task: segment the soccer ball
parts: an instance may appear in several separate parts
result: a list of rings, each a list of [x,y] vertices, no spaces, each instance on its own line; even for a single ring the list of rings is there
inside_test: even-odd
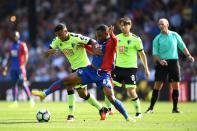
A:
[[[43,110],[39,110],[36,116],[36,117],[39,123],[40,122],[48,122],[49,121],[51,116],[50,112],[46,109],[41,109]]]

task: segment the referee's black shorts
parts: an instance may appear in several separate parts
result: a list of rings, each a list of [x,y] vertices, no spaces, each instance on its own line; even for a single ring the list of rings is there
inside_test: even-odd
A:
[[[168,64],[167,66],[163,66],[158,63],[156,64],[155,71],[155,81],[160,81],[165,82],[168,77],[169,82],[179,82],[180,80],[180,65],[178,60],[166,60]]]

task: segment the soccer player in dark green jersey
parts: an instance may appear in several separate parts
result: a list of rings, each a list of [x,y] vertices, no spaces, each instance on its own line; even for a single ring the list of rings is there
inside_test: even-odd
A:
[[[180,65],[178,59],[179,59],[178,54],[178,48],[183,52],[188,59],[189,61],[194,62],[194,59],[189,52],[184,43],[180,35],[177,33],[173,31],[169,30],[169,23],[167,19],[165,18],[161,18],[158,23],[158,25],[161,31],[154,39],[153,42],[153,53],[154,59],[156,63],[155,72],[155,82],[150,105],[146,112],[147,113],[153,113],[153,109],[158,97],[159,92],[161,89],[168,75],[168,79],[173,90],[172,96],[173,102],[173,106],[172,113],[180,113],[180,111],[177,106],[178,102],[179,93],[178,91],[180,84],[179,86],[180,76]]]
[[[67,27],[63,24],[58,24],[55,28],[55,35],[57,36],[50,45],[51,50],[50,48],[45,54],[45,56],[49,57],[50,56],[57,53],[58,49],[63,53],[70,63],[71,65],[72,71],[74,72],[78,69],[83,68],[90,64],[89,60],[87,56],[85,48],[82,46],[89,44],[96,44],[94,40],[84,36],[80,34],[76,34],[74,33],[68,32]],[[96,107],[100,112],[101,118],[101,120],[104,120],[106,116],[105,116],[107,112],[107,109],[100,104],[94,97],[87,92],[87,86],[85,85],[79,85],[75,87],[80,97],[87,101],[92,105]],[[69,114],[67,120],[69,121],[73,121],[74,119],[75,100],[73,87],[67,87],[68,96]],[[56,90],[58,90],[64,88],[64,86],[56,86],[52,85],[50,89],[50,86],[44,93],[39,91],[32,91],[32,95],[38,96],[42,99],[43,99],[50,94]],[[94,54],[100,54],[100,50],[96,50],[94,47]]]
[[[143,49],[143,45],[141,39],[130,31],[132,26],[132,22],[130,18],[126,17],[120,19],[118,23],[122,33],[121,33],[117,35],[118,41],[117,54],[115,64],[115,68],[113,72],[112,71],[112,75],[114,82],[114,83],[117,87],[121,87],[123,82],[131,99],[134,104],[134,107],[136,111],[136,114],[134,118],[140,118],[142,117],[141,110],[140,101],[136,92],[136,82],[137,62],[137,55],[139,55],[144,67],[145,71],[146,77],[149,78],[150,74],[145,53]]]

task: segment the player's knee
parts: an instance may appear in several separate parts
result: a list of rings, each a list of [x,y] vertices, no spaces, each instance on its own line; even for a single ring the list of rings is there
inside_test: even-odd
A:
[[[137,93],[135,91],[132,91],[128,92],[128,94],[131,98],[135,98],[138,97]]]
[[[81,94],[81,97],[79,93],[79,96],[85,100],[88,100],[90,98],[90,94],[88,93],[89,94],[83,93],[85,94]]]
[[[106,93],[106,96],[111,103],[115,102],[116,99],[115,96],[111,95],[107,95]]]
[[[163,82],[157,82],[159,81],[155,82],[154,87],[154,89],[158,90],[162,90],[161,89],[163,85]]]

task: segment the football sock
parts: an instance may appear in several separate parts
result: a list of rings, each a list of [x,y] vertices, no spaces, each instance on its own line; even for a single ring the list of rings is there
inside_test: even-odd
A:
[[[116,99],[113,103],[112,101],[112,103],[117,110],[123,115],[126,120],[127,120],[129,116],[127,112],[124,107],[120,101]]]
[[[13,101],[17,101],[18,99],[18,87],[17,86],[13,86],[12,90],[13,100]]]
[[[30,100],[31,98],[31,94],[30,90],[28,86],[25,86],[23,87],[25,92],[27,95],[27,99]]]
[[[141,113],[141,107],[139,98],[138,97],[134,99],[132,99],[133,103],[133,105],[137,113]]]
[[[87,97],[84,98],[84,100],[85,100],[90,104],[95,107],[99,110],[103,107],[102,104],[99,103],[93,96],[88,93]]]
[[[69,110],[69,115],[74,115],[75,107],[75,99],[74,90],[70,90],[72,91],[67,91],[68,95],[67,95]]]
[[[57,90],[59,90],[64,88],[64,85],[63,85],[61,80],[59,80],[55,82],[46,90],[44,92],[46,96],[56,91]]]
[[[177,106],[179,94],[178,90],[173,90],[172,94],[173,104],[173,109],[177,109]]]
[[[107,108],[113,108],[112,104],[111,103],[105,95],[105,103],[107,106]]]
[[[159,90],[154,89],[152,95],[150,107],[150,109],[153,109],[158,97],[159,91]]]

